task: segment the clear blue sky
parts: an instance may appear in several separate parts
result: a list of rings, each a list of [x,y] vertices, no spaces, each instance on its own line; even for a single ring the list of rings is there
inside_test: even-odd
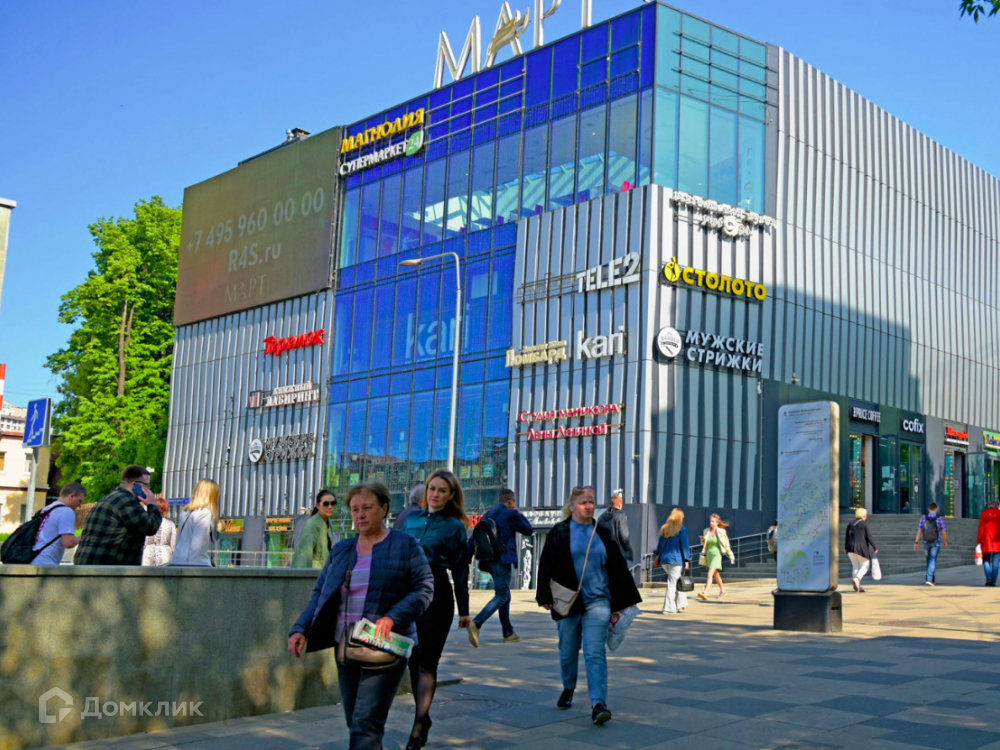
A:
[[[144,0],[111,0],[87,3],[50,0],[43,2],[8,2],[0,10],[0,196],[16,200],[0,314],[0,362],[7,362],[7,400],[19,404],[37,396],[55,396],[56,381],[43,367],[46,356],[64,346],[70,329],[57,323],[59,297],[86,277],[94,247],[86,226],[98,217],[129,215],[136,200],[159,194],[171,205],[180,205],[184,187],[236,166],[238,161],[282,142],[286,129],[300,126],[314,133],[362,118],[431,88],[438,32],[446,29],[454,45],[461,45],[474,13],[482,18],[485,47],[501,6],[500,0],[415,0],[267,2],[263,0],[155,3]],[[958,0],[842,0],[832,3],[773,0],[752,2],[676,0],[675,6],[751,37],[784,47],[992,174],[1000,176],[1000,18],[974,23],[957,15]],[[579,29],[580,0],[563,0],[561,9],[545,23],[548,42]],[[592,0],[595,22],[638,6],[641,0]],[[516,0],[511,7],[525,10],[531,0]]]

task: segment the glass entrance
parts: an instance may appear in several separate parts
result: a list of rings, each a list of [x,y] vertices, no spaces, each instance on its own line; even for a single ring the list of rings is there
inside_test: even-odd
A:
[[[900,443],[899,488],[899,513],[923,512],[921,491],[922,479],[922,447],[916,444]]]
[[[851,434],[850,439],[851,443],[850,464],[850,506],[851,510],[864,507],[865,503],[864,480],[865,475],[864,456],[862,448],[863,444],[861,435]]]
[[[943,496],[944,498],[942,510],[943,515],[947,517],[954,517],[956,505],[956,478],[957,474],[956,455],[954,451],[945,451],[943,487]]]
[[[988,489],[986,479],[986,471],[990,463],[984,453],[971,453],[966,456],[966,489],[966,517],[973,518],[979,518],[986,505]]]
[[[877,496],[876,512],[883,513],[899,513],[899,506],[896,499],[896,461],[897,441],[895,437],[880,437],[878,446],[879,460],[879,480]]]

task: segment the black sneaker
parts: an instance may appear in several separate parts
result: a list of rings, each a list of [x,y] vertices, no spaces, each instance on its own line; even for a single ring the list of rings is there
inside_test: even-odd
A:
[[[612,716],[610,711],[605,704],[599,703],[593,706],[592,715],[592,722],[596,725],[601,725],[610,720]]]
[[[571,708],[574,692],[572,689],[564,689],[561,694],[557,702],[557,707],[564,710]]]

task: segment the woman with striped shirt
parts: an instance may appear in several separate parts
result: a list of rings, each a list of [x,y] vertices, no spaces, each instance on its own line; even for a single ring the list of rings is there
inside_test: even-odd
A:
[[[380,482],[365,482],[350,488],[346,498],[358,537],[336,543],[320,575],[309,602],[290,632],[288,649],[294,656],[335,646],[355,623],[364,617],[374,623],[380,637],[386,639],[393,632],[417,639],[416,620],[429,605],[434,594],[434,579],[421,546],[410,534],[385,528],[390,502],[389,490]],[[338,665],[338,678],[346,720],[350,730],[350,750],[371,750],[380,748],[389,709],[406,668],[406,661],[386,669],[369,669],[350,663]]]

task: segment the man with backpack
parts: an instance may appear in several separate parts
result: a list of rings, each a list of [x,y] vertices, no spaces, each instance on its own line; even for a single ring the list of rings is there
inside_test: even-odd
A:
[[[5,564],[59,565],[66,550],[77,546],[78,542],[74,532],[76,517],[75,512],[86,498],[86,492],[82,485],[76,482],[69,482],[63,487],[57,500],[50,502],[35,514],[29,521],[18,528],[4,543],[0,553],[0,560]]]
[[[527,536],[533,533],[531,523],[515,508],[515,496],[512,490],[504,488],[498,492],[498,505],[486,513],[474,529],[469,542],[470,552],[478,562],[480,570],[491,574],[494,584],[494,596],[468,626],[469,639],[473,647],[479,648],[479,629],[498,610],[505,644],[522,640],[515,632],[510,621],[510,606],[511,598],[510,585],[513,568],[517,566],[516,532]]]
[[[947,533],[944,518],[937,514],[938,506],[933,502],[928,505],[928,514],[921,516],[913,550],[918,551],[920,542],[923,541],[925,548],[927,560],[927,568],[925,584],[929,586],[936,586],[935,575],[937,558],[942,546],[948,546]]]

